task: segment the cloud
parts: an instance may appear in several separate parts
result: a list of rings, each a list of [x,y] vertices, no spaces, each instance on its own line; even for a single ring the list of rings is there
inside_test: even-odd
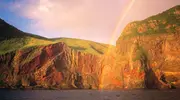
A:
[[[132,0],[18,0],[12,3],[13,10],[22,16],[33,21],[28,27],[37,34],[44,36],[51,37],[68,37],[86,39],[101,42],[108,43],[111,39],[113,31],[119,19],[123,16],[124,12]],[[119,31],[116,35],[113,41],[115,43],[116,39],[119,37],[120,33],[127,24],[132,21],[137,20],[141,20],[147,17],[161,12],[179,3],[179,0],[168,0],[170,1],[164,0],[135,0],[135,2],[130,10],[127,15],[122,22],[121,26],[119,26]]]
[[[110,0],[32,0],[27,2],[27,0],[21,0],[21,2],[19,1],[14,3],[14,6],[16,10],[20,11],[20,14],[26,18],[34,20],[34,21],[31,26],[35,30],[39,30],[43,31],[42,35],[44,35],[50,37],[59,37],[63,36],[79,38],[85,38],[91,40],[92,40],[98,37],[100,42],[108,41],[108,37],[112,35],[108,33],[111,33],[117,20],[121,10],[121,5],[119,0],[113,0],[113,2]]]

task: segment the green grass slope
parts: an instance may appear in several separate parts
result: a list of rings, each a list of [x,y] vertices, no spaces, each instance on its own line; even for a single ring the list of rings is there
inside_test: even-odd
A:
[[[60,39],[55,39],[56,42],[62,42],[66,43],[69,47],[76,50],[81,51],[88,53],[97,54],[104,54],[107,50],[109,46],[112,46],[110,45],[104,44],[91,41],[78,39],[68,38],[58,38]]]
[[[105,53],[110,45],[99,43],[98,43],[91,41],[78,39],[66,38],[61,38],[51,39],[45,38],[40,36],[27,33],[21,31],[14,27],[10,25],[4,21],[0,19],[0,54],[3,54],[17,50],[31,47],[35,47],[43,45],[47,45],[56,43],[60,42],[64,42],[66,44],[71,48],[75,50],[87,53],[95,54],[100,55]]]
[[[136,36],[148,35],[163,34],[168,34],[175,33],[180,30],[180,5],[176,6],[172,8],[157,15],[152,16],[144,20],[140,21],[136,21],[131,23],[126,26],[122,33],[120,38],[130,38]]]

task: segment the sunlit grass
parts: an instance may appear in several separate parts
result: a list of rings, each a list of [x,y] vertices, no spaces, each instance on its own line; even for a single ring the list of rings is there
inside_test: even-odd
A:
[[[30,48],[28,47],[42,46],[46,46],[48,45],[57,43],[62,42],[66,44],[66,45],[72,49],[74,49],[74,50],[83,52],[88,53],[99,55],[104,54],[108,49],[108,48],[110,45],[99,43],[94,42],[92,41],[77,39],[66,38],[52,39],[42,39],[26,36],[28,37],[18,38],[13,38],[5,40],[0,42],[0,54],[3,54],[14,51],[21,49]]]
[[[140,36],[144,36],[158,34],[171,34],[177,32],[179,28],[180,22],[179,18],[179,14],[178,11],[180,10],[180,6],[179,5],[177,6],[172,8],[157,15],[155,15],[141,21],[136,21],[129,24],[127,26],[124,30],[121,35],[121,38],[126,39],[128,39],[132,37]]]

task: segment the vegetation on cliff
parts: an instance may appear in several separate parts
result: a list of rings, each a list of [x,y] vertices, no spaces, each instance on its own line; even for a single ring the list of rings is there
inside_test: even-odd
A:
[[[171,34],[176,32],[180,30],[179,25],[180,27],[180,5],[179,5],[177,6],[176,6],[172,8],[157,15],[155,15],[141,21],[136,21],[128,24],[121,34],[121,37],[119,38],[129,38],[137,36],[151,35],[162,34]]]
[[[35,88],[42,88],[53,89],[57,88],[62,89],[71,89],[80,88],[91,89],[95,89],[99,88],[99,77],[101,73],[101,67],[99,62],[101,61],[100,56],[106,53],[109,47],[114,48],[113,46],[109,45],[86,40],[67,38],[58,38],[50,39],[35,35],[23,32],[8,24],[5,21],[1,20],[0,21],[0,73],[3,74],[3,77],[0,76],[0,87],[13,88],[24,88],[28,87]]]
[[[78,39],[66,38],[55,38],[50,39],[43,37],[27,33],[23,32],[8,24],[4,21],[0,19],[0,54],[3,54],[17,50],[32,47],[43,46],[51,44],[56,44],[54,43],[62,42],[69,46],[71,48],[75,50],[76,50],[87,53],[95,54],[97,55],[101,55],[105,53],[110,45],[101,43],[99,43],[91,41]]]
[[[116,43],[117,53],[117,66],[121,67],[123,71],[121,71],[125,74],[121,74],[127,78],[123,78],[124,80],[124,86],[130,88],[137,88],[139,84],[143,84],[142,87],[145,88],[179,88],[180,86],[179,68],[180,68],[179,58],[180,48],[179,49],[180,43],[179,39],[180,35],[180,5],[179,5],[172,8],[157,15],[152,16],[144,20],[140,21],[136,21],[131,23],[127,25],[119,38]],[[141,77],[138,76],[140,75]]]
[[[53,89],[57,88],[62,89],[99,89],[140,88],[180,88],[180,66],[180,59],[179,55],[180,49],[180,42],[179,37],[180,27],[180,6],[176,6],[160,14],[153,16],[141,21],[133,22],[127,25],[117,43],[115,48],[108,49],[110,45],[97,43],[90,41],[77,39],[63,38],[49,39],[42,37],[22,32],[0,19],[0,40],[0,73],[3,74],[3,77],[0,76],[0,86],[3,86],[13,88],[22,88],[29,87]]]

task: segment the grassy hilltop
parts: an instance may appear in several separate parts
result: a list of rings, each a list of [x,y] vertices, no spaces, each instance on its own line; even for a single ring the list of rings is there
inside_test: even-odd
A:
[[[177,30],[180,30],[179,28],[180,24],[180,16],[179,18],[180,12],[179,13],[180,9],[180,5],[179,5],[177,6],[176,6],[172,8],[157,15],[152,16],[144,20],[140,21],[135,21],[127,25],[125,29],[123,31],[121,35],[121,38],[130,38],[136,36],[148,35],[163,34],[168,34],[177,32]]]
[[[31,47],[35,47],[37,46],[53,44],[55,43],[62,42],[66,43],[69,47],[75,50],[76,50],[88,53],[100,55],[105,53],[110,45],[99,43],[91,41],[78,39],[66,38],[60,38],[50,39],[36,35],[31,34],[23,32],[12,26],[8,24],[4,21],[0,19],[0,54],[4,54],[10,52],[20,49]]]

